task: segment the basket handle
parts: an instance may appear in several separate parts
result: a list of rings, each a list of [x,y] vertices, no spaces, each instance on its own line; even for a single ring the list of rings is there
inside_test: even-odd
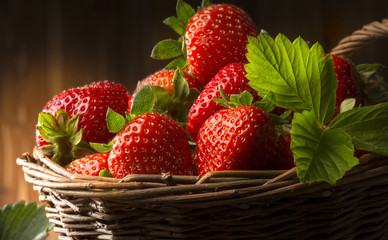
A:
[[[359,30],[354,31],[350,36],[344,38],[331,50],[331,54],[336,55],[342,57],[346,57],[350,55],[365,45],[374,40],[386,37],[388,37],[388,19],[383,19],[381,22],[375,21],[365,25]]]

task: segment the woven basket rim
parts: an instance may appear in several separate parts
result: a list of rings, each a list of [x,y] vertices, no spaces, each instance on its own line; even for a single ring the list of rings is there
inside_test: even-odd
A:
[[[230,198],[234,195],[238,202],[243,202],[245,198],[275,198],[290,194],[301,194],[326,190],[357,182],[370,181],[383,174],[388,174],[388,158],[374,154],[366,154],[360,158],[360,163],[350,171],[334,185],[325,182],[303,183],[297,178],[296,168],[288,170],[234,171],[218,171],[210,173],[201,178],[194,176],[174,176],[168,173],[156,174],[135,174],[123,179],[82,175],[69,172],[63,167],[53,162],[43,154],[39,149],[35,148],[33,154],[25,153],[22,157],[17,159],[17,164],[23,167],[26,181],[37,187],[47,189],[63,195],[77,197],[88,197],[105,199],[114,198],[150,199],[162,201],[171,201],[173,197],[178,201],[193,198],[194,193],[201,193],[203,198],[220,198],[224,195]]]

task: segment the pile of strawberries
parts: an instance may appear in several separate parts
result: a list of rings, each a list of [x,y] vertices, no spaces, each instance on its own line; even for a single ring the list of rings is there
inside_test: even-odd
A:
[[[196,13],[188,4],[179,0],[177,6],[177,16],[167,18],[164,22],[181,36],[178,40],[163,40],[152,51],[152,57],[159,59],[174,59],[165,69],[155,73],[140,81],[132,95],[122,85],[108,81],[98,82],[83,87],[67,90],[55,96],[44,108],[40,114],[36,137],[37,146],[54,161],[75,173],[122,178],[129,174],[158,174],[168,172],[178,175],[203,175],[210,171],[237,170],[288,169],[295,166],[293,154],[290,147],[290,129],[293,113],[287,109],[263,104],[263,100],[249,84],[245,70],[248,36],[256,37],[260,34],[257,27],[243,10],[235,6],[224,4],[211,5],[205,1],[203,6]],[[357,106],[364,106],[366,99],[356,77],[355,70],[349,62],[337,56],[333,56],[334,65],[338,83],[336,99],[336,115],[340,110],[340,104],[345,99],[354,98]]]

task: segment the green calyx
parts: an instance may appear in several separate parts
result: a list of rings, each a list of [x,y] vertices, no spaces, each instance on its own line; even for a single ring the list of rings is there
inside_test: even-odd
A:
[[[212,100],[226,108],[235,108],[241,106],[248,105],[252,105],[259,108],[263,109],[266,112],[270,112],[275,108],[276,104],[276,100],[273,94],[270,92],[266,95],[259,101],[253,102],[253,98],[251,93],[245,90],[240,94],[231,94],[229,98],[226,93],[223,91],[222,87],[219,87],[219,91],[221,96],[221,99],[212,99]]]
[[[273,122],[277,126],[282,126],[286,124],[289,124],[289,120],[287,120],[288,116],[290,115],[291,111],[287,111],[280,116],[270,113],[275,109],[276,105],[276,100],[274,94],[271,92],[267,93],[260,101],[253,102],[253,97],[251,93],[246,90],[239,94],[231,94],[229,98],[220,86],[219,90],[221,97],[220,99],[213,98],[212,100],[226,108],[232,109],[238,107],[247,105],[251,105],[255,107],[260,108],[270,116]]]
[[[154,95],[150,85],[146,85],[139,89],[139,91],[135,95],[132,101],[131,109],[131,113],[126,113],[125,117],[120,114],[109,108],[107,112],[106,118],[108,130],[113,133],[117,133],[121,131],[126,125],[138,116],[144,113],[152,112],[155,101]],[[110,152],[112,148],[113,144],[113,139],[109,144],[97,143],[90,143],[91,147],[97,152]]]
[[[39,115],[39,124],[37,128],[43,140],[44,140],[50,144],[43,146],[40,148],[46,156],[51,156],[51,159],[62,166],[66,165],[75,159],[83,157],[94,153],[94,151],[86,141],[82,139],[83,130],[78,130],[79,116],[78,114],[71,118],[70,118],[68,112],[58,109],[56,118],[52,115],[48,113],[42,112]]]
[[[190,88],[188,83],[184,75],[184,71],[178,68],[175,72],[173,79],[173,94],[171,94],[165,89],[159,86],[151,86],[155,100],[155,103],[153,107],[156,112],[164,113],[175,120],[181,123],[186,122],[187,120],[188,113],[192,105],[199,95],[201,93],[196,89]]]
[[[363,92],[368,104],[371,105],[382,102],[388,102],[388,83],[383,77],[381,73],[385,68],[385,66],[380,64],[358,64],[355,68],[360,80],[363,87]]]
[[[187,65],[186,55],[185,34],[187,25],[192,16],[196,15],[196,11],[187,3],[181,0],[177,0],[176,10],[177,16],[171,16],[166,19],[162,22],[174,30],[180,36],[178,40],[170,39],[163,40],[156,44],[152,50],[151,54],[151,58],[163,60],[170,59],[174,59],[164,68],[167,70],[175,69],[181,67],[186,67]],[[199,7],[197,11],[201,9],[211,5],[210,0],[203,0],[201,7]]]

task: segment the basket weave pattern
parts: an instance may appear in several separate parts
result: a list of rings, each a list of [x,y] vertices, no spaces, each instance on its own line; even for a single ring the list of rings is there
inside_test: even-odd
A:
[[[153,175],[130,175],[122,179],[118,179],[72,174],[43,155],[38,149],[34,149],[33,154],[26,153],[16,161],[23,169],[26,181],[33,184],[34,189],[39,192],[40,200],[46,203],[46,210],[51,222],[55,224],[55,231],[61,233],[58,239],[289,239],[384,239],[388,234],[388,158],[371,154],[360,157],[360,163],[334,185],[323,182],[308,184],[301,183],[297,177],[295,168],[287,171],[229,171],[209,173],[201,178],[194,176],[173,176],[169,174]],[[385,28],[385,36],[388,32],[388,20],[364,26],[362,30],[354,32],[348,39],[353,39],[362,32],[367,31],[369,37],[356,37],[367,42],[376,38],[370,30]],[[365,43],[353,45],[345,39],[331,52],[340,55],[348,55]]]

